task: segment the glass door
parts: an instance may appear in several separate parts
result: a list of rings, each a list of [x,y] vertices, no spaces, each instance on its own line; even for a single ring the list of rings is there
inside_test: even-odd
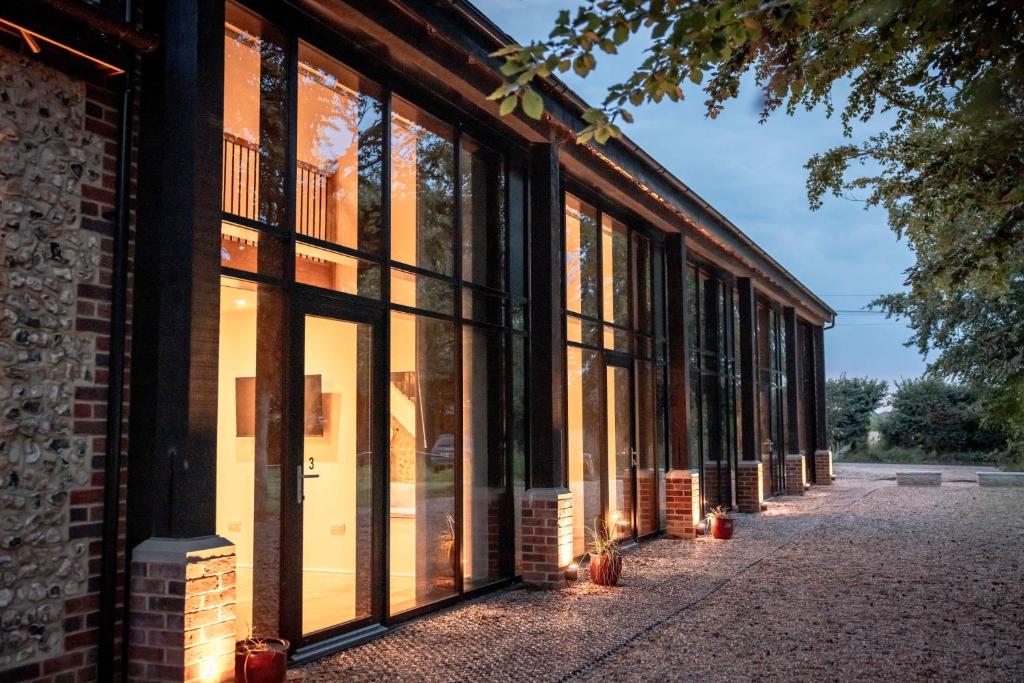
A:
[[[634,539],[635,519],[635,489],[637,454],[635,445],[633,401],[633,382],[632,373],[628,359],[624,365],[608,357],[606,369],[607,423],[606,516],[609,532],[621,541]]]
[[[282,540],[287,564],[284,613],[291,637],[298,650],[327,639],[346,638],[354,629],[380,623],[382,611],[382,533],[379,510],[381,506],[382,441],[379,434],[381,403],[380,324],[374,320],[338,315],[336,311],[308,309],[297,311],[294,324],[293,373],[290,384],[291,484],[284,489],[291,509]]]

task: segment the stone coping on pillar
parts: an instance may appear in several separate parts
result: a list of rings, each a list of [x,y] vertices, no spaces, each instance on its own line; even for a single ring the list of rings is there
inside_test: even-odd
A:
[[[184,558],[207,559],[220,556],[229,556],[235,554],[235,547],[232,542],[220,536],[213,535],[203,537],[183,539],[165,538],[156,537],[147,539],[133,549],[132,558],[133,562],[164,563],[174,562]]]
[[[699,477],[699,470],[693,469],[670,469],[666,475],[666,480],[693,479],[691,478]]]
[[[788,454],[785,456],[785,460],[790,461],[803,461],[805,456],[802,454]]]
[[[750,468],[762,466],[764,464],[759,460],[739,460],[736,464],[737,468],[752,467]]]

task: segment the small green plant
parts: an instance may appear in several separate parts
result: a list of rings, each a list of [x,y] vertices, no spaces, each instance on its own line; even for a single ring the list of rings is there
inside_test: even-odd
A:
[[[604,556],[613,559],[620,555],[620,548],[619,541],[611,536],[606,522],[600,517],[596,517],[593,527],[586,528],[587,533],[591,539],[588,545],[588,553],[592,556]]]

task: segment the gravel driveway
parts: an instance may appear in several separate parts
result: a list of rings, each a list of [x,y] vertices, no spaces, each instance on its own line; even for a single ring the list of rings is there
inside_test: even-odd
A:
[[[612,590],[581,582],[561,592],[506,591],[408,625],[379,640],[291,671],[288,680],[640,680],[707,679],[838,680],[919,679],[1024,680],[1024,489],[982,489],[970,482],[974,469],[942,467],[944,483],[940,488],[897,488],[892,480],[897,467],[837,465],[838,482],[830,488],[813,488],[806,496],[771,499],[767,514],[738,516],[736,537],[727,543],[701,538],[694,542],[656,540],[627,555],[622,583]]]

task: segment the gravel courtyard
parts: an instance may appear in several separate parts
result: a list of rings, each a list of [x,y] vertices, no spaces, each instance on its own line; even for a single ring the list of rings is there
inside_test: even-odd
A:
[[[1024,681],[1024,488],[980,488],[973,481],[974,468],[932,467],[944,471],[941,488],[896,488],[893,473],[909,468],[872,465],[836,465],[838,480],[831,488],[812,488],[806,496],[771,499],[768,512],[758,516],[739,515],[735,539],[725,543],[702,537],[695,542],[656,540],[627,555],[623,579],[617,588],[603,589],[582,581],[559,593],[509,590],[408,625],[379,640],[291,671],[288,680],[328,681],[341,680],[655,680],[692,679],[853,680],[952,679]]]

